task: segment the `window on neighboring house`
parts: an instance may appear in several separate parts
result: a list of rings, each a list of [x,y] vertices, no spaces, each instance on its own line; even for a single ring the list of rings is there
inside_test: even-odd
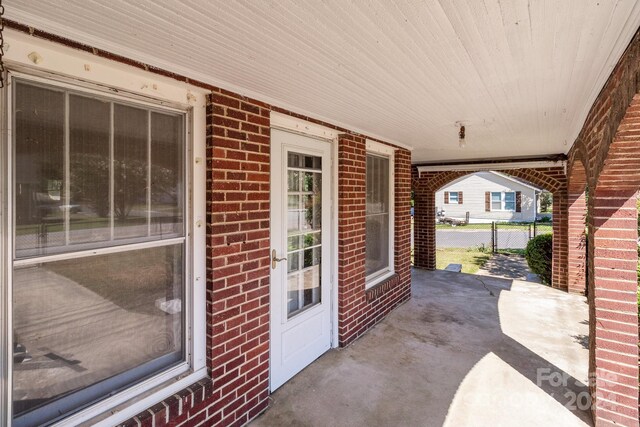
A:
[[[491,209],[492,211],[497,210],[502,210],[502,193],[500,192],[492,192],[491,195]]]
[[[447,204],[463,204],[463,193],[462,191],[452,192],[445,191],[444,194],[444,203]]]
[[[372,286],[393,272],[393,248],[394,242],[393,219],[393,187],[394,183],[393,164],[393,148],[384,145],[367,141],[366,170],[366,257],[365,267],[367,287]]]
[[[516,200],[516,192],[490,192],[490,211],[517,211]]]
[[[11,120],[14,125],[10,162],[13,174],[9,175],[13,212],[11,272],[11,312],[13,359],[11,377],[13,425],[44,424],[170,369],[190,370],[191,320],[184,315],[189,297],[189,238],[186,232],[188,176],[185,169],[187,112],[177,109],[116,98],[65,85],[13,78]]]
[[[516,201],[515,192],[505,192],[504,195],[504,210],[511,211],[515,211],[516,209]]]

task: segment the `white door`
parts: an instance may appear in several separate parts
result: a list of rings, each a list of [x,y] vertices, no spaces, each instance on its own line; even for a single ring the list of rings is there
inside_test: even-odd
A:
[[[329,349],[331,345],[331,285],[330,281],[331,249],[331,144],[327,141],[278,130],[272,128],[271,149],[271,258],[271,369],[270,382],[271,390],[275,390]]]

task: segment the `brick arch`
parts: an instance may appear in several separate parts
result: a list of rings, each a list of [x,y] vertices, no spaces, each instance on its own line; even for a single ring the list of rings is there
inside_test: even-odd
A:
[[[521,179],[553,193],[554,192],[563,189],[566,184],[566,179],[563,167],[552,167],[550,168],[539,168],[504,170],[498,172]],[[427,172],[423,173],[419,176],[417,186],[422,186],[431,191],[437,191],[457,179],[481,171],[479,170],[474,170],[470,171],[455,171]]]
[[[569,292],[583,294],[587,294],[587,267],[586,238],[585,229],[587,213],[586,198],[587,178],[587,174],[585,166],[581,158],[575,158],[570,162],[567,188],[568,198],[568,241],[567,245],[568,253],[568,269],[567,276]]]
[[[640,189],[640,94],[635,94],[611,142],[607,149],[595,187],[597,191],[601,189],[632,191],[634,192]]]
[[[567,179],[568,192],[582,192],[589,184],[586,163],[586,156],[582,155],[581,150],[577,150],[574,156],[568,160],[567,165],[568,172]]]
[[[433,270],[436,264],[435,193],[444,186],[461,177],[474,173],[479,171],[442,171],[426,172],[418,175],[416,166],[414,168],[415,213],[414,218],[414,265],[418,267]],[[567,184],[565,172],[563,167],[550,167],[548,168],[533,168],[506,170],[500,172],[523,180],[553,193],[554,200],[553,207],[553,229],[554,235],[553,246],[552,285],[559,289],[567,289],[567,236],[568,222],[566,213],[567,205]]]
[[[553,193],[564,189],[566,185],[566,178],[564,168],[560,167],[554,167],[550,168],[522,169],[503,171],[500,171],[507,174],[527,181],[534,185],[547,190]]]

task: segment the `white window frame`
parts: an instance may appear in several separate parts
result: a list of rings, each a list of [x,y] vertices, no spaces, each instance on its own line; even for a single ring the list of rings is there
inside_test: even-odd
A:
[[[394,258],[395,252],[394,248],[395,242],[395,207],[394,191],[395,183],[395,148],[372,140],[366,140],[366,154],[370,154],[382,157],[389,158],[389,247],[389,266],[386,268],[369,275],[365,279],[365,289],[368,289],[391,277],[395,273],[394,264]]]
[[[22,33],[5,29],[5,43],[9,45],[4,60],[10,75],[26,80],[76,89],[88,94],[95,93],[117,100],[127,100],[144,105],[186,111],[185,128],[185,166],[188,179],[185,212],[185,304],[185,361],[57,422],[55,426],[69,426],[87,422],[96,425],[113,425],[124,421],[207,376],[206,357],[206,200],[206,103],[207,91],[196,87],[47,41],[34,38]],[[0,340],[0,415],[0,426],[12,425],[11,374],[12,370],[11,277],[13,261],[11,239],[3,239],[0,243],[0,325],[2,333]],[[1,93],[0,100],[2,115],[0,160],[7,174],[0,176],[0,193],[2,197],[1,226],[3,236],[12,235],[12,205],[10,184],[12,171],[8,148],[13,135],[9,118],[11,87]],[[96,254],[113,252],[112,248],[91,250]],[[66,255],[51,255],[52,260]],[[39,61],[33,61],[29,58],[38,57]]]
[[[490,194],[491,194],[490,198],[491,204],[490,202],[491,211],[496,212],[516,212],[516,191],[491,191]],[[511,192],[514,196],[514,209],[506,209],[506,194]],[[495,193],[500,193],[501,201],[500,199],[501,205],[501,209],[494,209],[493,206],[494,201],[493,200],[493,194],[497,194]]]
[[[449,197],[448,204],[459,204],[459,192],[457,191],[451,191],[447,193],[449,193]],[[451,197],[453,193],[454,195],[455,193],[455,202],[453,202]]]

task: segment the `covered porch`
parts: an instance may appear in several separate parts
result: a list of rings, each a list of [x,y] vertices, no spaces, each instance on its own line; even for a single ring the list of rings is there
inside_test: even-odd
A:
[[[410,426],[513,425],[529,426],[552,425],[560,427],[590,425],[588,379],[588,308],[585,298],[533,283],[494,277],[414,269],[412,276],[412,299],[399,307],[366,335],[347,348],[330,351],[271,396],[271,408],[252,426],[305,425],[362,425],[379,426],[399,424]]]
[[[49,423],[121,425],[245,425],[273,406],[257,423],[378,424],[516,424],[555,425],[638,426],[638,194],[640,182],[640,2],[628,1],[341,1],[196,1],[128,2],[7,0],[0,46],[3,89],[0,93],[2,222],[0,304],[0,380],[0,426]],[[35,324],[38,312],[24,310],[33,300],[52,302],[44,293],[16,302],[19,269],[68,262],[87,270],[72,281],[87,288],[100,273],[90,263],[97,259],[121,274],[122,288],[138,290],[137,274],[125,272],[110,254],[140,251],[165,250],[163,256],[147,256],[146,274],[163,295],[139,291],[140,303],[163,318],[174,315],[174,328],[157,345],[166,361],[150,351],[146,367],[118,367],[118,386],[92,379],[96,397],[86,397],[82,386],[40,399],[12,376],[18,362],[30,369],[49,369],[32,358],[14,359],[39,346],[20,340],[16,313],[27,312],[25,326]],[[551,287],[436,271],[435,192],[453,181],[476,171],[498,171],[553,193],[553,261]],[[78,360],[76,347],[69,344],[65,359]],[[413,253],[411,231],[412,200],[415,204]],[[123,339],[109,348],[127,350]],[[172,302],[173,314],[159,308]],[[21,412],[21,399],[32,406]]]

